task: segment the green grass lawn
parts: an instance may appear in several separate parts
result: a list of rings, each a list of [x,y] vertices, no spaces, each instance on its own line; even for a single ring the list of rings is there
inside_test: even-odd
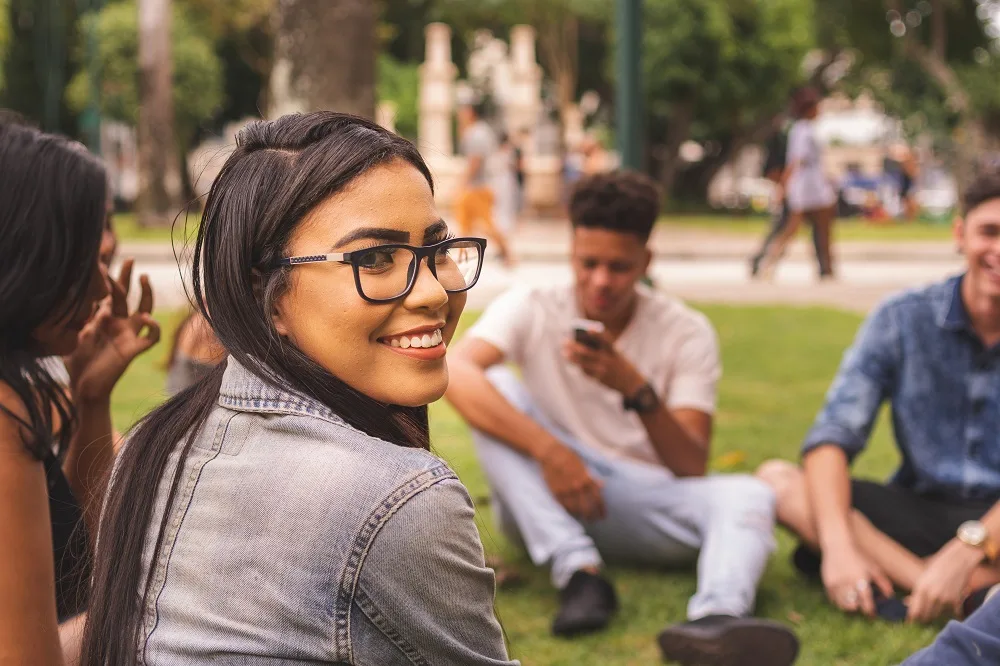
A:
[[[137,217],[134,213],[117,213],[114,217],[114,227],[120,241],[127,242],[157,242],[168,243],[172,241],[179,246],[188,238],[193,239],[197,232],[197,226],[200,221],[200,214],[181,215],[169,227],[143,227],[138,224]]]
[[[819,406],[845,346],[851,341],[860,319],[854,315],[825,309],[707,306],[701,309],[715,322],[722,343],[724,367],[713,452],[713,467],[716,471],[747,472],[769,457],[796,458],[798,445]],[[683,620],[687,601],[696,586],[693,571],[643,571],[611,569],[623,607],[608,632],[572,641],[553,639],[547,630],[556,608],[556,594],[549,588],[547,571],[533,569],[526,557],[511,547],[492,523],[485,480],[475,460],[467,428],[446,403],[432,405],[431,420],[434,449],[451,464],[469,488],[478,506],[478,521],[487,553],[499,555],[526,577],[525,585],[498,592],[497,609],[508,635],[513,655],[527,665],[598,665],[617,666],[659,663],[654,637],[665,624]],[[778,549],[760,586],[758,613],[793,624],[803,643],[800,666],[883,666],[896,663],[933,640],[936,629],[874,623],[840,614],[826,605],[821,588],[800,580],[788,561],[794,541],[780,531]],[[115,426],[124,429],[162,398],[163,372],[161,368],[167,345],[163,343],[158,351],[136,361],[113,396]],[[861,474],[881,478],[893,468],[897,458],[885,423],[881,423],[856,468]],[[167,332],[176,324],[176,316],[163,317]]]

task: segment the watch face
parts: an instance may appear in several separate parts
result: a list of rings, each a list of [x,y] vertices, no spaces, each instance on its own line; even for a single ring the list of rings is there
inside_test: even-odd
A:
[[[641,411],[650,411],[656,407],[658,400],[655,392],[651,386],[647,385],[640,390],[636,397],[636,401],[637,405]]]
[[[958,532],[958,536],[961,541],[969,545],[978,546],[982,544],[985,540],[987,535],[985,527],[979,521],[968,521],[960,526]]]

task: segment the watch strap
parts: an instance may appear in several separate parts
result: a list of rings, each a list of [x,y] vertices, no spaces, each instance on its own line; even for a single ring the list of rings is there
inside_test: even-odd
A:
[[[631,396],[624,397],[623,402],[623,406],[626,411],[634,411],[638,413],[646,413],[653,410],[656,406],[658,399],[655,390],[651,384],[648,382],[642,386]]]
[[[1000,546],[988,534],[982,544],[982,549],[988,562],[995,563],[1000,553]]]

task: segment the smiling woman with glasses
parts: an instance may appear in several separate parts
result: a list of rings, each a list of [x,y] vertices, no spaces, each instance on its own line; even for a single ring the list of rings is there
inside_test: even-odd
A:
[[[365,119],[325,112],[249,124],[209,193],[196,245],[193,290],[201,312],[229,356],[214,371],[145,418],[130,434],[116,467],[100,529],[83,663],[87,666],[225,663],[258,664],[511,664],[493,608],[494,576],[486,567],[469,494],[445,462],[429,452],[427,404],[441,398],[448,383],[446,353],[471,288],[479,278],[486,242],[476,238],[451,238],[435,207],[431,174],[413,145]]]

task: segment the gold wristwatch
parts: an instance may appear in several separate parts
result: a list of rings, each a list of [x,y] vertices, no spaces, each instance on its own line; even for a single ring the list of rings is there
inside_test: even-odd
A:
[[[973,547],[980,548],[984,553],[986,558],[990,563],[994,563],[1000,553],[1000,546],[990,538],[988,531],[983,523],[979,521],[974,520],[965,522],[958,527],[957,534],[957,538],[962,542]]]

